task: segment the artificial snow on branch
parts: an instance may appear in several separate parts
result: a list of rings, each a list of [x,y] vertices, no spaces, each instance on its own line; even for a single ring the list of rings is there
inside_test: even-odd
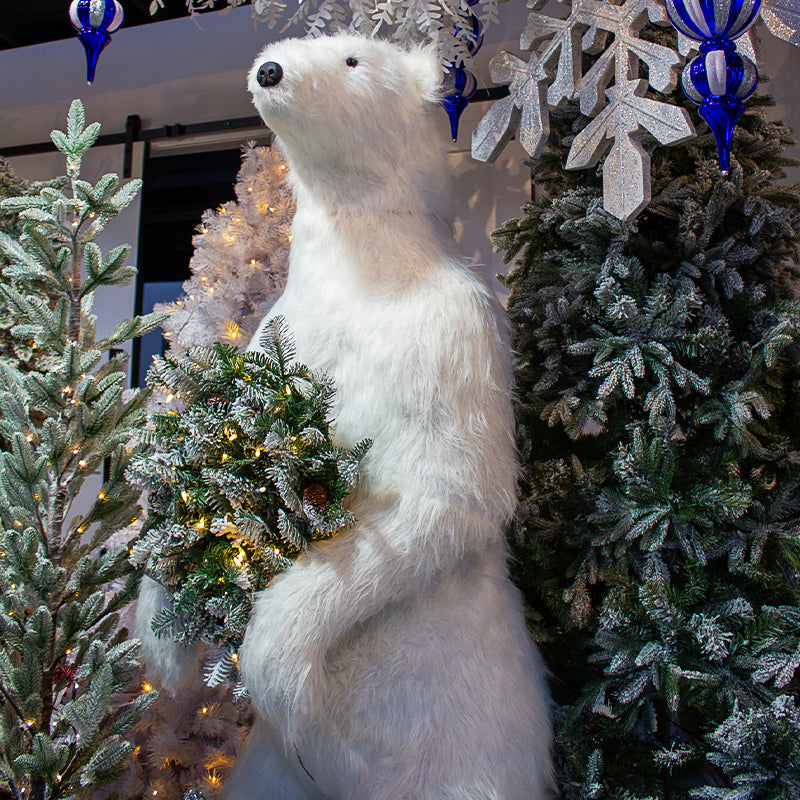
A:
[[[241,353],[233,346],[216,343],[211,349],[195,348],[182,357],[155,358],[147,381],[171,400],[176,399],[184,409],[155,412],[141,439],[155,446],[155,453],[134,461],[127,474],[135,484],[149,491],[149,514],[132,556],[145,564],[147,574],[163,586],[172,601],[152,618],[153,633],[181,643],[204,643],[212,648],[204,679],[210,687],[237,678],[237,656],[251,612],[254,597],[279,572],[289,566],[311,542],[331,536],[355,521],[343,504],[346,493],[358,483],[359,465],[370,444],[367,439],[346,450],[333,444],[328,424],[335,390],[328,379],[293,361],[293,345],[279,318],[267,327],[260,342],[265,351]]]

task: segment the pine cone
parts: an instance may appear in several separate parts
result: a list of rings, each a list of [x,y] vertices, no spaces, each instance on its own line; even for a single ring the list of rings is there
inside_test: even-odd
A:
[[[327,491],[320,483],[314,483],[309,485],[303,490],[302,507],[304,513],[309,520],[313,523],[321,521],[327,509],[328,502]]]

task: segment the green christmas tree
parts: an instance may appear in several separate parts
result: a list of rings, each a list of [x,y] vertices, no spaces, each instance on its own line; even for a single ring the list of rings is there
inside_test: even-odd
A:
[[[237,679],[237,659],[255,596],[279,572],[289,566],[311,542],[331,536],[355,521],[343,500],[359,479],[359,464],[371,444],[367,439],[346,450],[332,442],[329,419],[335,390],[329,379],[294,361],[293,343],[281,318],[276,318],[264,331],[260,343],[264,352],[239,352],[236,346],[215,343],[211,349],[193,348],[181,357],[155,358],[147,382],[169,400],[181,401],[184,409],[155,412],[140,438],[156,447],[154,453],[135,458],[128,473],[133,483],[149,491],[149,516],[132,555],[145,563],[147,573],[166,589],[173,602],[152,620],[153,631],[184,643],[205,643],[213,648],[204,679],[209,686]]]
[[[119,624],[119,611],[135,596],[138,573],[128,560],[129,544],[111,539],[139,516],[138,494],[123,478],[134,452],[128,448],[134,433],[144,422],[146,395],[137,391],[123,396],[126,355],[108,357],[111,349],[158,326],[163,314],[121,321],[109,336],[97,339],[91,305],[98,287],[128,284],[136,270],[125,264],[130,248],[121,245],[103,256],[94,239],[130,203],[140,188],[136,180],[121,186],[116,175],[105,175],[94,185],[80,178],[81,160],[98,135],[99,123],[84,128],[84,109],[78,100],[70,107],[67,133],[54,131],[51,138],[66,157],[68,175],[60,185],[42,185],[35,191],[3,200],[2,210],[16,215],[19,236],[0,233],[0,249],[6,261],[0,281],[0,297],[15,320],[11,335],[53,355],[46,369],[29,371],[0,362],[0,439],[9,444],[0,455],[0,731],[0,792],[17,800],[49,800],[85,797],[117,776],[133,746],[124,736],[154,698],[154,694],[122,694],[138,671],[137,644]],[[79,509],[72,506],[85,480],[108,460],[108,475],[98,495]]]
[[[27,371],[39,367],[45,371],[52,354],[38,349],[32,340],[21,339],[12,335],[11,328],[18,322],[10,309],[0,299],[0,361]],[[65,179],[56,179],[45,184],[39,183],[29,184],[17,176],[11,168],[6,159],[0,156],[0,231],[17,239],[21,232],[18,211],[2,208],[1,200],[26,194],[35,194],[45,186],[56,188],[64,187]],[[30,283],[17,287],[29,294],[38,291]],[[0,252],[0,270],[9,263],[1,251]]]
[[[518,427],[524,465],[521,512],[514,532],[515,576],[528,601],[531,625],[554,675],[558,766],[564,798],[774,800],[800,797],[800,353],[797,246],[800,224],[800,187],[781,184],[791,132],[762,113],[771,101],[756,96],[735,129],[731,171],[722,175],[709,129],[684,145],[652,151],[653,198],[636,222],[622,222],[603,211],[601,173],[563,171],[568,144],[585,121],[571,107],[556,112],[549,152],[533,166],[534,180],[545,196],[495,233],[496,243],[516,265],[506,280],[518,362]]]

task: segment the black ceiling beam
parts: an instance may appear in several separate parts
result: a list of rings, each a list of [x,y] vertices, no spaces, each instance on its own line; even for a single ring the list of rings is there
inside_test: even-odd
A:
[[[1,25],[3,32],[0,36],[0,50],[10,49],[70,38],[76,34],[70,23],[68,13],[69,0],[16,0],[13,11],[6,14]],[[177,0],[170,0],[166,7],[159,9],[155,15],[149,14],[149,0],[122,0],[122,4],[127,14],[127,26],[132,28],[142,25],[189,16],[184,3]],[[212,13],[221,9],[209,8],[198,13]],[[5,2],[9,7],[13,3]]]
[[[478,102],[495,101],[507,97],[510,93],[508,84],[492,87],[477,89],[468,101],[469,103]]]
[[[10,36],[2,30],[0,30],[0,43],[2,43],[5,48],[10,49],[16,48],[22,46],[18,40]]]
[[[119,144],[131,144],[137,141],[149,142],[167,138],[175,138],[219,131],[258,127],[264,127],[264,134],[270,133],[259,116],[244,117],[203,123],[165,125],[157,128],[142,130],[130,124],[132,117],[128,118],[129,123],[127,131],[117,133],[101,134],[95,142],[95,146],[105,146]],[[53,143],[49,141],[38,143],[5,147],[0,146],[0,155],[8,158],[56,151],[57,149]]]
[[[149,7],[150,3],[146,0],[126,0],[125,6],[132,6],[143,14],[148,20],[157,21],[157,19],[149,13]]]
[[[231,130],[262,127],[263,122],[260,116],[250,116],[216,121],[186,124],[177,123],[156,128],[141,130],[137,117],[132,116],[128,118],[126,131],[100,135],[95,142],[96,146],[104,146],[124,143],[130,146],[137,141],[149,142],[167,138],[173,138]],[[0,155],[8,158],[56,151],[54,143],[46,142],[5,147],[0,146]],[[469,100],[470,103],[492,101],[508,96],[509,90],[507,85],[478,89]],[[264,126],[264,134],[270,134],[269,129]]]

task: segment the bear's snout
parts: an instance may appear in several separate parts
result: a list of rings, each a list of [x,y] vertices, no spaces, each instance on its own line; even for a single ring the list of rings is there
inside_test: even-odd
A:
[[[259,85],[265,88],[277,85],[281,80],[283,76],[283,70],[279,63],[270,61],[263,64],[259,67],[256,78]]]

